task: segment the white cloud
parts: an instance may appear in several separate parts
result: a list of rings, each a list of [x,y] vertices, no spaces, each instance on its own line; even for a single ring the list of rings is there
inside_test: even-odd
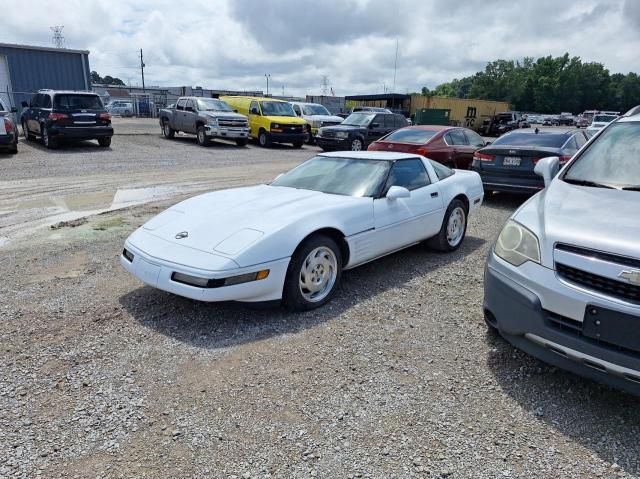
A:
[[[588,61],[600,61],[613,72],[625,72],[637,66],[637,48],[640,37],[640,2],[633,0],[533,0],[510,2],[495,0],[452,2],[448,0],[295,0],[195,0],[182,5],[166,0],[113,0],[109,3],[75,0],[60,1],[52,11],[50,2],[37,0],[24,3],[20,9],[4,9],[2,21],[2,41],[28,44],[51,45],[50,25],[63,25],[67,47],[91,50],[90,67],[103,75],[117,76],[134,84],[139,82],[139,48],[144,49],[147,83],[168,86],[184,85],[236,89],[264,89],[264,73],[270,73],[273,87],[279,92],[283,84],[287,94],[320,94],[321,75],[328,75],[337,94],[382,92],[383,84],[391,87],[396,37],[400,46],[396,92],[412,91],[473,73],[494,59],[564,54],[565,50]]]

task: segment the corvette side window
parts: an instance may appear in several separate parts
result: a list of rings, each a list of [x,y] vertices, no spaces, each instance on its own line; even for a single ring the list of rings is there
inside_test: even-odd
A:
[[[383,197],[392,186],[399,186],[404,187],[411,191],[429,185],[430,179],[422,161],[418,159],[408,159],[406,160],[397,160],[391,170],[386,184],[384,190]]]

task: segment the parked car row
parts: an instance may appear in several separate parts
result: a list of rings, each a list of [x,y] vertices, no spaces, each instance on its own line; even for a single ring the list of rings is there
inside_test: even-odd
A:
[[[4,150],[13,153],[17,153],[18,137],[17,127],[14,121],[13,114],[18,110],[8,108],[0,98],[0,151]]]

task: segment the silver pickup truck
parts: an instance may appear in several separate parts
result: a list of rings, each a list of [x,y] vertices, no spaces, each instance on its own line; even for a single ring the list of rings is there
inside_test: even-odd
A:
[[[202,146],[208,145],[213,138],[233,140],[239,146],[244,146],[248,143],[249,133],[248,120],[246,116],[236,113],[228,104],[221,100],[213,98],[191,97],[180,97],[172,107],[161,109],[159,113],[159,121],[164,137],[172,139],[177,131],[196,135],[198,144]]]

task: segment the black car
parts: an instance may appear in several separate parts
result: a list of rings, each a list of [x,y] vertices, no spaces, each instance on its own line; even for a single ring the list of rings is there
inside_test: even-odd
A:
[[[516,130],[503,135],[490,145],[477,151],[474,155],[471,169],[480,174],[486,194],[496,191],[524,193],[534,193],[544,188],[544,182],[542,178],[533,172],[536,164],[542,158],[554,156],[559,157],[561,166],[568,162],[571,158],[588,140],[586,132],[576,129],[569,130],[552,128],[541,130]]]
[[[27,140],[41,138],[46,148],[56,148],[61,141],[66,140],[78,141],[96,139],[101,147],[110,147],[113,131],[110,115],[105,108],[100,97],[96,93],[77,91],[66,91],[40,90],[29,103],[22,102],[24,108],[21,121],[24,135]]]
[[[16,108],[9,109],[0,98],[0,151],[7,151],[11,153],[17,153],[18,138],[17,129],[12,114],[16,112]]]
[[[340,124],[319,129],[316,139],[317,144],[325,151],[349,150],[354,151],[365,150],[369,144],[395,130],[410,125],[402,115],[389,112],[359,112],[353,113]]]

